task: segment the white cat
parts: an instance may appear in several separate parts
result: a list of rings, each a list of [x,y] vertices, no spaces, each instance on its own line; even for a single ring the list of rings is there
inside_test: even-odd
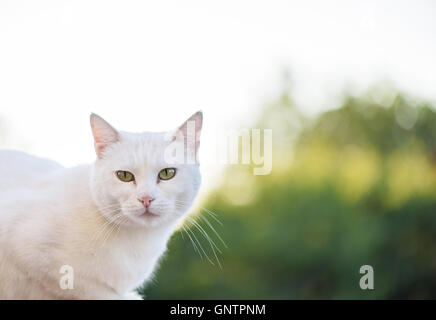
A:
[[[159,259],[166,249],[166,245],[177,224],[192,204],[198,192],[201,180],[198,163],[167,163],[164,150],[171,144],[177,144],[186,152],[196,152],[199,145],[199,136],[202,125],[202,113],[198,112],[174,132],[151,133],[130,133],[117,131],[97,115],[91,114],[91,124],[97,158],[94,164],[65,168],[52,161],[13,151],[0,151],[0,299],[140,299],[134,290],[150,277]],[[195,143],[185,144],[189,129],[189,123],[195,131]],[[63,277],[67,275],[69,288],[61,285]]]

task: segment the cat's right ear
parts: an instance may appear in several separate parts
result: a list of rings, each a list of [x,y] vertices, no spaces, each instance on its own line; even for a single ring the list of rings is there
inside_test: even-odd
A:
[[[118,141],[119,141],[119,135],[117,131],[107,122],[102,118],[96,114],[92,113],[90,117],[90,122],[93,135],[94,139],[94,145],[96,153],[98,158],[101,160],[104,149],[109,145]]]

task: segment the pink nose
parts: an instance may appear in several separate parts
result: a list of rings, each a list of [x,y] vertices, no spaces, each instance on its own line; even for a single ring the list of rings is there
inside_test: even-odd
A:
[[[138,199],[144,206],[144,207],[148,208],[150,205],[150,203],[155,199],[149,196],[144,196]]]

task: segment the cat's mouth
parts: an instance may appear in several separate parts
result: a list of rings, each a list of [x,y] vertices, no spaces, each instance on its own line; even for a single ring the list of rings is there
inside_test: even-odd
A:
[[[157,209],[153,208],[152,209],[148,208],[144,208],[146,207],[138,208],[138,207],[127,212],[126,210],[126,215],[134,222],[139,224],[140,225],[150,226],[154,225],[161,220],[164,215],[164,213],[158,211],[158,212],[154,211]]]
[[[154,218],[159,216],[159,215],[147,209],[145,209],[145,211],[138,217],[150,218]]]

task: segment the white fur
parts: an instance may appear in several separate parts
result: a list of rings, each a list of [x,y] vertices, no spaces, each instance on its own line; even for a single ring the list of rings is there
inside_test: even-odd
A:
[[[148,132],[137,134],[116,131],[100,118],[93,114],[92,122],[98,157],[94,164],[70,168],[65,168],[52,161],[35,157],[17,151],[0,151],[0,299],[134,299],[140,297],[133,291],[150,277],[159,259],[166,249],[167,242],[178,222],[191,206],[200,186],[200,176],[198,164],[185,164],[169,165],[164,158],[164,151],[170,142],[165,139],[166,133],[152,133]],[[60,280],[63,275],[59,272],[63,265],[70,265],[74,271],[74,289],[60,289]],[[165,167],[175,167],[177,171],[173,179],[159,182],[157,178],[158,172]],[[120,181],[113,172],[118,170],[127,170],[135,175],[136,183]],[[137,199],[143,195],[149,195],[156,199],[151,202],[150,210],[156,215],[144,215],[144,206]],[[112,138],[98,141],[99,136]],[[106,144],[102,147],[99,143],[104,140]]]

